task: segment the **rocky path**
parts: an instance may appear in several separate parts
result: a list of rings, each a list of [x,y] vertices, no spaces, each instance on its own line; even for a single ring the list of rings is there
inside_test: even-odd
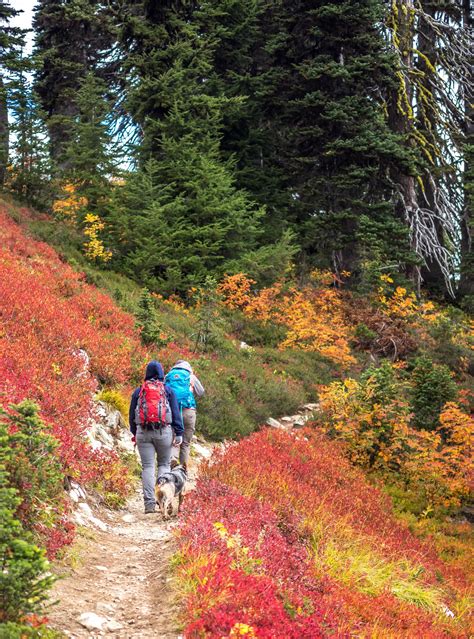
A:
[[[89,517],[87,527],[82,528],[78,541],[69,554],[69,561],[73,566],[57,566],[56,571],[60,578],[53,587],[52,600],[58,601],[49,614],[50,626],[63,632],[68,638],[83,638],[114,637],[126,639],[178,639],[181,635],[179,625],[180,598],[177,594],[170,565],[170,559],[177,549],[173,534],[177,521],[163,521],[159,513],[144,515],[141,489],[137,485],[137,489],[124,510],[113,511],[102,508]],[[210,455],[209,449],[196,443],[188,491],[193,488],[200,459]]]
[[[125,639],[179,639],[181,635],[179,623],[180,597],[174,582],[170,561],[176,550],[174,531],[178,521],[163,521],[159,513],[144,515],[141,486],[137,485],[136,491],[123,510],[113,511],[100,507],[92,510],[79,486],[69,492],[76,504],[75,515],[81,529],[77,542],[69,553],[69,559],[65,566],[57,565],[54,570],[60,577],[53,588],[52,601],[57,600],[49,615],[50,625],[71,639],[109,637]],[[306,404],[294,415],[267,420],[267,426],[287,430],[303,427],[318,408],[318,404]],[[212,454],[212,447],[202,441],[193,443],[189,480],[186,493],[194,488],[200,462]],[[112,414],[111,436],[101,426],[98,434],[107,444],[113,441],[116,428]],[[110,420],[110,414],[105,414],[105,421]]]

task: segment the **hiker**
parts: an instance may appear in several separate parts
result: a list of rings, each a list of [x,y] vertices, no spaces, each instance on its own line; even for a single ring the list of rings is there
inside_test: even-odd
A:
[[[147,366],[143,385],[135,389],[132,395],[129,412],[130,430],[132,434],[132,441],[137,445],[142,465],[142,479],[145,509],[145,514],[155,512],[156,503],[155,492],[156,477],[155,473],[156,457],[158,462],[158,479],[170,471],[172,445],[181,446],[183,437],[183,425],[179,406],[174,392],[164,381],[164,371],[162,365],[154,359]]]
[[[195,431],[196,421],[196,401],[194,395],[201,398],[205,392],[204,388],[200,381],[193,372],[191,365],[186,360],[178,360],[171,370],[167,374],[165,379],[169,387],[173,389],[177,399],[182,415],[184,430],[183,442],[180,448],[179,457],[180,464],[186,468],[190,451],[190,445]]]

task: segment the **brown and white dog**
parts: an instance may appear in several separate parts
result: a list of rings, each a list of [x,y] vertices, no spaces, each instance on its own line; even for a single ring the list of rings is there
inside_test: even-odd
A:
[[[155,489],[156,501],[164,519],[168,519],[172,516],[176,516],[181,507],[184,496],[183,491],[187,478],[186,470],[181,464],[173,468],[170,472],[163,475],[158,479]],[[176,508],[176,497],[178,497],[178,504]]]

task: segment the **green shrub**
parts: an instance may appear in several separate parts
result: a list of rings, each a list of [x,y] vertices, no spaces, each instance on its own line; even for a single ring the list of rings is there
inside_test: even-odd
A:
[[[411,409],[413,413],[412,423],[417,429],[433,430],[439,426],[439,416],[442,408],[446,402],[455,401],[457,394],[457,388],[449,369],[446,365],[435,364],[428,356],[420,356],[414,362],[414,366],[411,377]]]
[[[54,580],[52,576],[46,574],[49,566],[44,550],[31,543],[31,534],[25,530],[15,514],[22,501],[17,488],[13,486],[10,474],[7,469],[15,465],[14,449],[10,445],[10,436],[6,423],[1,420],[0,425],[0,629],[6,622],[21,623],[26,616],[41,612],[49,590]],[[7,627],[6,632],[13,632],[12,627]]]
[[[259,358],[262,363],[267,365],[270,371],[275,375],[284,375],[298,383],[304,391],[305,401],[314,401],[317,395],[317,386],[321,384],[327,384],[334,378],[335,364],[318,353],[294,349],[280,350],[265,348],[259,354]]]
[[[4,464],[8,473],[10,485],[18,491],[22,499],[18,514],[24,526],[40,535],[42,542],[47,541],[49,531],[54,529],[56,537],[60,529],[65,507],[62,468],[56,452],[59,443],[51,434],[47,426],[38,416],[38,406],[33,402],[26,400],[12,407],[9,413],[0,408],[0,426],[8,436],[4,443],[6,458]]]
[[[136,313],[137,325],[140,329],[142,342],[146,345],[152,345],[161,346],[167,342],[162,338],[163,330],[159,321],[157,311],[152,297],[150,293],[147,289],[144,289],[140,298],[138,305],[138,309]]]
[[[430,333],[436,342],[436,346],[430,354],[437,363],[442,363],[448,366],[455,371],[461,371],[463,368],[463,360],[468,362],[472,355],[472,350],[461,343],[465,340],[458,340],[459,333],[469,333],[469,318],[458,309],[450,307],[447,314],[440,317],[430,328]]]
[[[365,394],[370,397],[372,404],[385,404],[394,400],[400,394],[400,385],[396,377],[394,369],[390,361],[384,360],[379,367],[369,367],[361,376],[361,381],[363,385]]]
[[[251,420],[245,407],[236,401],[229,384],[229,376],[224,374],[221,368],[217,369],[212,362],[200,360],[200,373],[206,389],[206,395],[199,403],[198,410],[197,427],[200,432],[211,439],[218,441],[229,438],[234,438],[247,435],[255,429],[255,423]]]
[[[0,624],[0,639],[63,639],[65,635],[57,631],[43,625],[38,627],[33,627],[23,624],[18,624],[9,622],[5,624]]]
[[[373,340],[375,340],[377,336],[377,333],[371,329],[364,323],[359,323],[356,327],[354,333],[355,340],[357,345],[361,348],[365,349],[369,347]]]
[[[233,335],[252,346],[269,347],[277,348],[278,346],[285,338],[287,331],[286,327],[272,322],[263,322],[247,317],[239,311],[227,311],[227,316],[229,317],[230,329]]]

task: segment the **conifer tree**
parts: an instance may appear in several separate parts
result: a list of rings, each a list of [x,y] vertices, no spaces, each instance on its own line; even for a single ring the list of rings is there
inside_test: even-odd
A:
[[[391,129],[401,133],[417,158],[416,167],[410,172],[400,170],[393,173],[398,195],[397,208],[400,218],[405,220],[410,229],[411,245],[419,257],[420,267],[413,270],[412,277],[418,287],[425,281],[431,289],[455,295],[459,245],[463,226],[463,182],[462,159],[465,147],[467,127],[465,123],[465,99],[470,92],[472,73],[469,60],[472,56],[472,37],[462,20],[462,3],[458,0],[448,2],[403,0],[396,0],[391,6],[388,23],[390,39],[397,57],[396,67],[396,80],[388,104]]]
[[[46,115],[50,139],[51,156],[60,174],[68,165],[66,153],[70,140],[70,122],[78,115],[77,93],[84,78],[91,72],[97,75],[107,75],[106,54],[114,42],[107,3],[97,0],[38,0],[35,11],[34,21],[35,35],[35,53],[39,62],[39,68],[36,75],[36,90],[41,100],[41,106]]]
[[[33,89],[30,77],[33,68],[32,61],[28,59],[20,59],[16,69],[11,71],[9,90],[9,106],[12,118],[11,129],[13,134],[12,151],[12,168],[9,185],[18,197],[27,203],[42,209],[47,208],[51,202],[51,187],[50,183],[51,171],[49,156],[47,152],[47,135],[39,105],[38,98]]]
[[[82,79],[76,97],[76,103],[77,113],[76,117],[70,120],[70,141],[64,155],[67,165],[64,175],[65,180],[74,185],[75,191],[79,197],[87,198],[87,211],[98,212],[106,206],[105,200],[110,196],[111,181],[118,158],[112,156],[112,141],[108,123],[110,112],[110,108],[105,98],[106,88],[103,82],[91,72]]]
[[[179,13],[173,7],[144,2],[140,5],[143,12],[141,21],[134,20],[131,13],[123,38],[131,52],[127,64],[130,90],[128,105],[142,132],[139,175],[132,176],[128,185],[120,191],[116,209],[111,215],[111,228],[123,238],[128,248],[122,259],[126,269],[150,288],[183,293],[191,286],[201,283],[209,273],[223,273],[230,260],[236,260],[255,248],[261,209],[253,204],[245,192],[235,186],[232,160],[223,160],[220,149],[220,139],[224,114],[235,103],[234,99],[212,94],[208,87],[208,77],[211,73],[215,41],[202,33],[197,22],[189,20],[184,6]],[[147,206],[136,199],[137,185],[140,181],[148,184]],[[139,209],[130,208],[134,220],[127,222],[127,206],[131,206],[136,201]]]
[[[296,3],[282,2],[277,10],[268,2],[273,19],[266,46],[273,54],[275,85],[269,98],[275,105],[275,119],[270,126],[279,132],[284,170],[291,190],[291,217],[298,228],[302,248],[311,263],[357,272],[363,259],[398,262],[409,259],[406,228],[396,219],[392,200],[393,187],[388,176],[390,166],[399,163],[410,169],[410,152],[404,149],[403,140],[389,130],[383,108],[384,99],[393,77],[393,60],[381,35],[382,3],[377,0],[334,2],[323,0],[312,2],[302,0]]]
[[[21,29],[12,27],[9,23],[12,18],[18,15],[19,11],[15,10],[8,1],[1,0],[0,3],[0,187],[5,183],[7,166],[9,157],[9,141],[8,92],[9,75],[12,67],[18,67],[18,59],[19,53],[23,44],[23,33]]]
[[[262,219],[265,237],[269,242],[278,241],[287,225],[287,214],[290,198],[286,178],[281,169],[278,129],[272,126],[274,119],[274,106],[268,99],[275,83],[273,60],[266,46],[270,26],[273,7],[265,9],[265,3],[258,0],[208,0],[200,3],[192,18],[199,24],[199,30],[215,41],[212,60],[212,68],[208,76],[208,91],[234,100],[224,112],[221,146],[224,158],[234,157],[236,184],[250,193],[257,203],[265,206],[265,215]]]

